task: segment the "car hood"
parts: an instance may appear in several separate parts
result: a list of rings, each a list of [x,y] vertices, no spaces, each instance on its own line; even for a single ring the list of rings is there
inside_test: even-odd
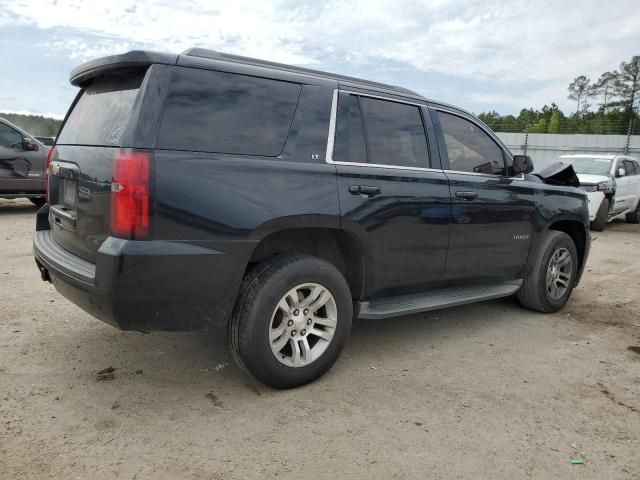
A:
[[[599,183],[608,181],[609,177],[605,175],[600,175],[582,174],[578,173],[577,176],[579,180],[581,185],[595,185]]]
[[[580,184],[578,177],[577,177],[572,165],[560,162],[556,162],[537,172],[533,172],[532,175],[536,176],[545,183],[551,185],[563,186],[578,187]]]

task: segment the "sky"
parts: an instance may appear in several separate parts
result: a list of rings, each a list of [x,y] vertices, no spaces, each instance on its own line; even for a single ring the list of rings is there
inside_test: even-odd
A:
[[[177,53],[195,46],[329,71],[407,87],[429,98],[453,104],[476,113],[494,110],[504,114],[555,102],[563,109],[572,112],[573,104],[567,97],[567,86],[572,79],[582,73],[594,79],[640,52],[640,10],[637,0],[430,0],[326,0],[237,0],[233,1],[193,0],[186,2],[167,0],[0,0],[0,111],[63,116],[77,91],[69,82],[69,71],[84,61],[137,48]]]

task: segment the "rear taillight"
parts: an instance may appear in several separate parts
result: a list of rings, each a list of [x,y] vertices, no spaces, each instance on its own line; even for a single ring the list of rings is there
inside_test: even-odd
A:
[[[133,239],[143,239],[147,237],[149,230],[149,158],[148,153],[127,151],[120,151],[115,157],[113,164],[111,192],[111,232],[118,236]]]
[[[46,161],[44,168],[44,184],[45,198],[47,203],[49,203],[49,196],[48,198],[49,190],[49,172],[51,161],[54,151],[54,147],[51,147],[48,153]]]

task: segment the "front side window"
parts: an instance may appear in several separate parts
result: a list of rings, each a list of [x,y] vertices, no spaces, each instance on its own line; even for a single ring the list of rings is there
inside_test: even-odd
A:
[[[624,168],[627,176],[635,175],[636,174],[634,166],[632,161],[630,160],[624,160],[623,163]]]
[[[0,146],[7,148],[18,149],[22,148],[23,137],[19,132],[12,128],[4,124],[0,124]]]
[[[439,111],[438,115],[447,149],[450,170],[487,174],[504,175],[506,170],[502,150],[487,133],[475,124],[458,116]]]
[[[369,163],[395,166],[418,167],[428,167],[427,141],[419,107],[395,102],[364,97],[359,97],[365,128]]]
[[[162,149],[197,151],[260,156],[277,156],[282,152],[291,126],[301,90],[299,84],[257,77],[213,71],[177,67],[175,71],[163,114],[157,146]]]

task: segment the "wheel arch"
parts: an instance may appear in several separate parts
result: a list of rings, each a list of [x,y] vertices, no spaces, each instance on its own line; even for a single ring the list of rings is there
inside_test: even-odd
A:
[[[256,244],[248,260],[244,274],[256,265],[277,255],[292,254],[307,254],[315,256],[329,262],[339,270],[345,278],[349,286],[352,298],[356,301],[363,296],[365,272],[364,251],[359,240],[352,234],[339,228],[330,222],[322,222],[310,226],[304,222],[280,222],[279,228],[269,228],[263,229],[263,235],[256,240]]]

